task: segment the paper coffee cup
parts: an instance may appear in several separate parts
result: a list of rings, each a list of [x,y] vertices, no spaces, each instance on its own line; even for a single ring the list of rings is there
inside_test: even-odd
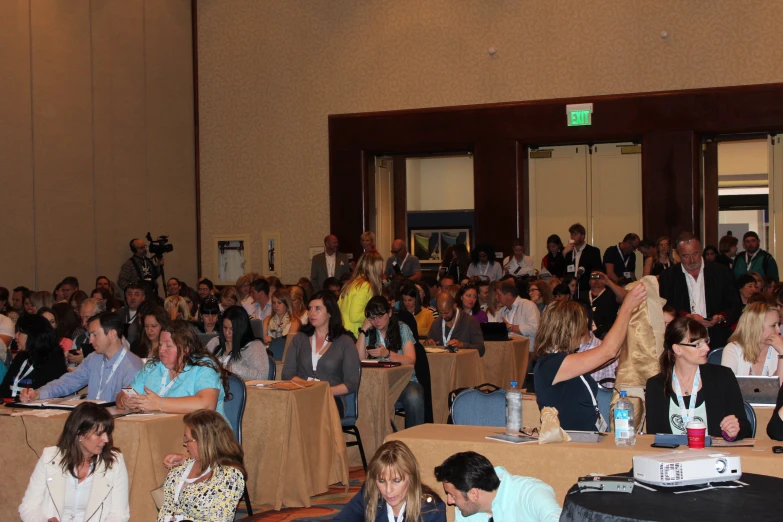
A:
[[[686,428],[688,439],[688,446],[692,449],[702,449],[705,447],[706,425],[700,421],[692,421],[687,424]]]

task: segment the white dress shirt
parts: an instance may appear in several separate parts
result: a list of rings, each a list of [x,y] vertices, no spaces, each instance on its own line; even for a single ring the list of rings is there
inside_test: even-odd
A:
[[[704,278],[704,261],[702,260],[700,270],[698,275],[698,279],[696,279],[688,273],[681,264],[681,267],[685,277],[689,295],[691,307],[690,314],[699,314],[705,319],[709,316],[707,315]]]
[[[329,255],[325,253],[325,259],[327,271],[327,277],[334,277],[335,272],[336,260],[336,254]]]
[[[517,261],[514,256],[509,256],[504,259],[502,263],[505,271],[509,274],[518,277],[529,275],[533,275],[536,271],[534,263],[531,257],[524,255],[521,261]],[[517,271],[518,267],[520,271]]]
[[[530,352],[534,351],[534,343],[540,317],[540,313],[536,304],[531,301],[517,297],[514,302],[511,308],[504,307],[501,313],[503,319],[509,323],[519,327],[519,333],[510,332],[510,336],[523,337],[530,340]]]

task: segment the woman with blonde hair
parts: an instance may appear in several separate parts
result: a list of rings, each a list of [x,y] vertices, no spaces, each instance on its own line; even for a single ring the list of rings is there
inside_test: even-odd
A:
[[[239,301],[237,304],[243,305],[247,303],[251,303],[253,299],[250,293],[250,288],[252,281],[251,277],[246,274],[238,278],[235,284],[235,288],[239,295]]]
[[[362,488],[340,512],[333,520],[337,522],[363,522],[367,521],[384,522],[392,519],[410,522],[446,522],[446,505],[430,487],[422,483],[417,461],[410,449],[402,441],[394,440],[385,443],[378,449],[368,465],[367,478]]]
[[[267,345],[275,338],[297,333],[301,325],[299,318],[293,314],[293,303],[290,293],[284,289],[279,289],[272,293],[271,301],[273,313],[268,316],[264,319],[264,326],[263,330],[266,334],[264,341]]]
[[[191,321],[190,307],[185,299],[178,295],[169,295],[164,302],[164,310],[169,313],[170,320],[173,321],[179,319],[186,321]]]
[[[157,521],[164,522],[171,520],[205,520],[223,522],[233,522],[236,508],[244,492],[246,475],[243,449],[236,441],[232,429],[226,420],[214,411],[202,409],[186,414],[183,419],[184,427],[183,444],[188,454],[167,454],[163,463],[170,469],[164,485],[164,502],[159,512]]]
[[[783,376],[783,340],[780,329],[778,308],[765,302],[754,302],[746,307],[739,320],[738,326],[730,338],[722,353],[721,364],[731,369],[737,376]]]
[[[42,308],[52,308],[54,303],[51,292],[45,291],[38,291],[32,293],[29,298],[30,308],[35,311],[29,312],[27,305],[25,308],[29,313],[37,313],[38,310]]]
[[[219,304],[221,311],[223,311],[232,306],[239,305],[241,306],[241,297],[235,286],[228,286],[223,288],[220,292],[219,297]]]
[[[376,251],[369,251],[362,255],[348,282],[343,286],[338,303],[341,313],[345,329],[352,332],[356,338],[358,330],[366,318],[364,313],[366,305],[372,297],[381,295],[384,264],[382,256]]]
[[[308,316],[306,304],[306,294],[304,289],[300,285],[295,285],[288,288],[292,303],[292,317],[297,317],[302,325],[307,324],[308,320]]]
[[[376,250],[376,245],[375,247],[376,241],[374,232],[366,231],[360,235],[360,241],[362,248],[363,253],[373,250]]]
[[[537,403],[539,408],[554,407],[558,409],[561,426],[566,430],[608,431],[608,420],[601,417],[596,400],[598,385],[590,374],[617,358],[624,343],[632,311],[646,299],[647,293],[644,284],[637,284],[625,297],[613,326],[606,335],[601,345],[587,351],[575,353],[582,343],[587,326],[587,315],[583,306],[575,301],[557,301],[549,305],[542,314],[535,340],[535,348],[538,359],[534,372]]]
[[[541,280],[534,280],[528,283],[528,292],[531,301],[537,305],[539,312],[543,312],[544,308],[553,300],[552,290],[546,282]]]
[[[655,246],[655,254],[647,258],[644,263],[643,274],[645,276],[649,275],[658,276],[666,269],[680,262],[679,256],[675,249],[671,249],[671,239],[667,236],[663,236],[657,239]]]

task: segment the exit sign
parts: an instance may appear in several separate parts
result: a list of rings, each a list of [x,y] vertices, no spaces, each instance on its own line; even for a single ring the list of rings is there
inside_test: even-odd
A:
[[[567,120],[567,126],[590,126],[592,123],[592,119],[593,103],[587,104],[574,104],[566,106]]]

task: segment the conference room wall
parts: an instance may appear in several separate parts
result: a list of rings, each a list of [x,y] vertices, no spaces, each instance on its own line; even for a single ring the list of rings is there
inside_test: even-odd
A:
[[[708,87],[783,82],[782,55],[778,29],[783,21],[783,12],[764,0],[737,2],[625,1],[548,2],[416,1],[259,1],[245,0],[227,3],[198,1],[198,37],[202,246],[215,234],[250,233],[254,258],[261,259],[261,230],[281,231],[283,280],[290,281],[309,272],[308,247],[320,245],[330,221],[327,115],[331,114]],[[202,251],[203,273],[212,273],[212,252]],[[498,49],[494,58],[487,55],[489,46]]]
[[[177,249],[167,258],[166,273],[193,282],[197,275],[191,8],[189,0],[151,1],[147,0],[9,0],[0,2],[0,130],[0,183],[4,210],[0,238],[0,286],[24,285],[49,291],[66,275],[78,276],[83,290],[90,291],[98,274],[116,279],[121,264],[129,257],[128,240],[147,234],[169,234]]]

